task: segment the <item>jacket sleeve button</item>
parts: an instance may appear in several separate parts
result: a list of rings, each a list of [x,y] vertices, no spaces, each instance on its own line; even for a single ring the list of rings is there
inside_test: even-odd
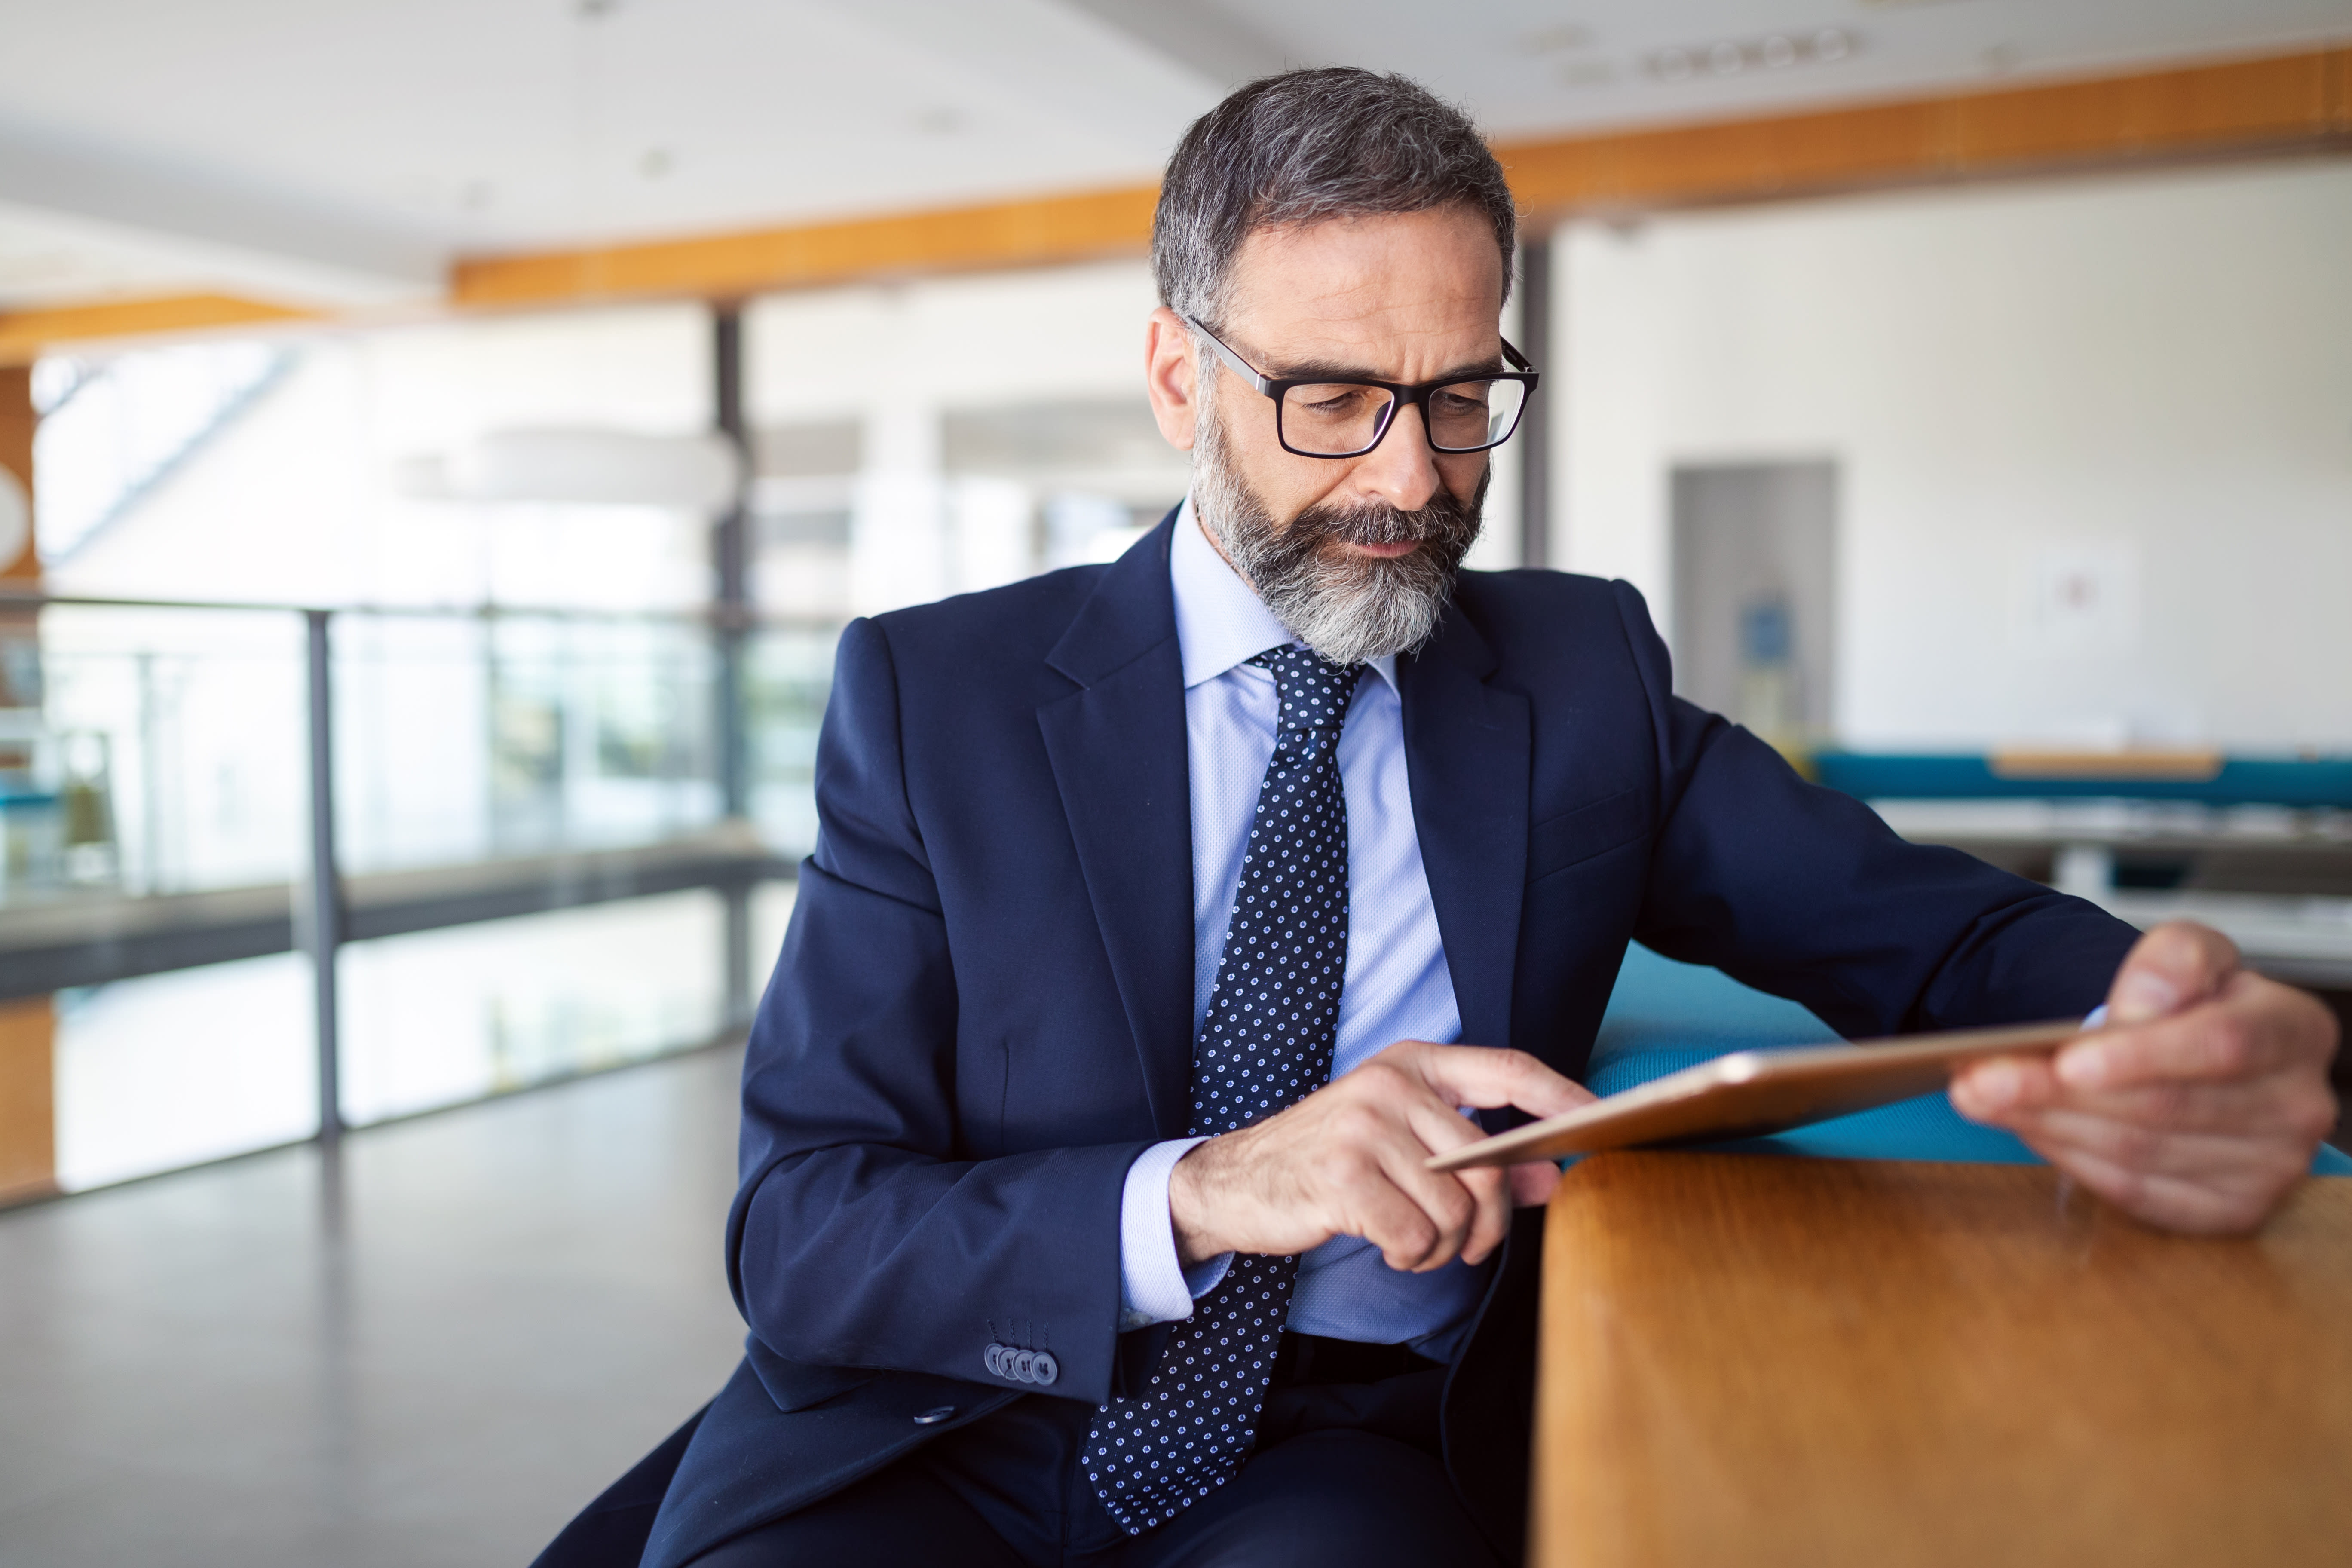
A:
[[[950,1419],[957,1413],[954,1405],[941,1405],[914,1415],[913,1420],[918,1425],[934,1425]]]
[[[992,1342],[987,1349],[983,1358],[986,1370],[992,1375],[1001,1377],[1006,1375],[1003,1362],[1003,1345]]]
[[[1033,1364],[1029,1370],[1029,1377],[1032,1382],[1041,1386],[1053,1384],[1058,1374],[1058,1364],[1050,1352],[1036,1352]]]

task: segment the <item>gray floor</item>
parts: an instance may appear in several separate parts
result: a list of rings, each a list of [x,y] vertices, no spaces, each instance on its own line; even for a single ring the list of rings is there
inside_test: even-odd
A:
[[[11,1568],[144,1564],[455,1565],[525,1563],[572,1512],[714,1392],[736,1359],[740,1332],[720,1271],[719,1232],[731,1190],[738,1051],[710,1051],[351,1136],[339,1160],[293,1149],[0,1215],[0,1563]]]

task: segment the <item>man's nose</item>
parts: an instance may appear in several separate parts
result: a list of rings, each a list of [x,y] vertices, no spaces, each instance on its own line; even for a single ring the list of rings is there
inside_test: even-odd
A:
[[[1428,439],[1426,426],[1420,408],[1408,406],[1399,409],[1380,445],[1360,460],[1350,479],[1359,494],[1380,499],[1402,510],[1416,510],[1427,504],[1442,482]]]

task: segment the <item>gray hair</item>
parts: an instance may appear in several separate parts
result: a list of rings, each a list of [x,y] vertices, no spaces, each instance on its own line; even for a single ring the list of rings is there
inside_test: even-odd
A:
[[[1288,71],[1239,89],[1188,129],[1167,167],[1155,216],[1152,257],[1160,300],[1178,312],[1214,326],[1228,302],[1234,260],[1249,234],[1259,228],[1365,215],[1413,213],[1457,204],[1471,208],[1491,224],[1501,257],[1504,298],[1507,300],[1512,277],[1517,211],[1502,170],[1467,116],[1406,78],[1352,68]]]

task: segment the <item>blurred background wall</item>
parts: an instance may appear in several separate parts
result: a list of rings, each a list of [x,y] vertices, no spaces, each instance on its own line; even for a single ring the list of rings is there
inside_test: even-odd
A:
[[[2301,163],[1822,200],[1569,226],[1555,258],[1568,387],[1551,407],[1565,482],[1559,531],[1569,565],[1636,582],[1675,636],[1675,476],[1728,466],[1827,463],[1834,473],[1835,649],[1828,726],[1851,746],[1966,748],[2024,740],[2089,744],[2212,742],[2242,749],[2343,748],[2351,736],[2352,416],[2352,169]]]

